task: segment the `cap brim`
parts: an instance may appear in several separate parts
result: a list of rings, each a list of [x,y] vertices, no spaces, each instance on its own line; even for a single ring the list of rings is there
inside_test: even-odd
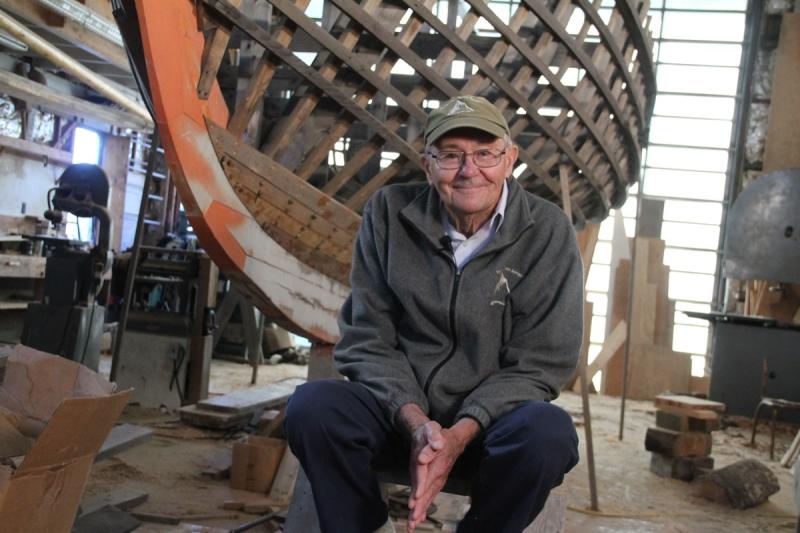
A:
[[[428,134],[426,141],[426,149],[430,146],[445,134],[455,129],[464,128],[471,128],[486,132],[498,138],[501,138],[509,133],[507,129],[501,125],[483,118],[475,117],[457,117],[443,123]]]

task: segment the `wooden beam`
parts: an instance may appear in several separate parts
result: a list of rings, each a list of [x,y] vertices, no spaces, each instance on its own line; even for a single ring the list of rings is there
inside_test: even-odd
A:
[[[32,50],[41,55],[79,80],[85,83],[105,97],[141,118],[152,129],[153,122],[148,110],[143,106],[130,98],[120,90],[113,86],[109,80],[96,74],[52,45],[18,22],[0,9],[0,28],[6,31],[29,46]]]
[[[244,17],[227,0],[202,0],[208,5],[218,11],[251,38],[268,50],[308,82],[324,92],[349,113],[372,129],[386,141],[388,145],[411,161],[419,161],[419,154],[406,142],[370,113],[354,103],[349,95],[341,88],[324,78],[313,68],[308,66],[299,59],[288,49],[272,39],[269,33]]]
[[[39,159],[45,164],[52,164],[65,167],[72,163],[72,154],[49,146],[31,141],[4,136],[0,136],[0,152],[7,150],[34,159]]]
[[[572,221],[572,217],[571,198],[569,186],[569,165],[559,165],[559,175],[561,191],[562,208],[570,221]]]
[[[54,26],[49,23],[49,17],[53,13],[44,6],[30,0],[0,0],[0,7],[35,25],[40,27],[53,34],[103,60],[107,61],[126,73],[130,73],[129,62],[124,48],[115,43],[71,20],[65,18],[62,25]]]
[[[229,24],[218,21],[213,21],[217,23],[213,28],[206,39],[201,60],[201,74],[197,87],[198,97],[204,100],[208,99],[213,82],[216,81],[217,74],[219,69],[230,38],[232,28]],[[242,0],[232,0],[232,4],[238,7]]]
[[[124,217],[124,208],[131,138],[126,136],[107,136],[103,141],[102,167],[108,178],[110,186],[110,199],[108,207],[112,222],[110,247],[116,251],[121,252],[121,240]]]
[[[573,100],[571,96],[567,96],[569,92],[560,81],[560,76],[553,75],[548,66],[542,62],[531,48],[482,1],[474,0],[467,0],[468,4],[484,18],[492,24],[496,31],[502,35],[504,39],[542,75],[547,78],[552,88],[559,88],[557,92],[569,102],[576,114],[582,117],[585,125],[595,138],[600,139],[601,135],[592,124],[590,119],[583,113],[581,105]],[[591,186],[598,199],[603,206],[603,210],[606,214],[610,204],[602,186],[595,178],[595,168],[589,168],[587,162],[578,152],[571,142],[566,139],[553,124],[540,116],[536,107],[528,104],[524,107],[529,118],[551,139],[557,144],[559,149],[569,157],[572,162],[583,174],[587,184]],[[614,169],[614,174],[617,180],[621,180],[621,171],[616,160],[605,145],[598,140],[598,145],[606,151],[608,160]],[[506,91],[509,97],[513,95]]]
[[[588,380],[591,380],[597,372],[604,370],[611,358],[624,343],[627,336],[627,328],[626,321],[621,320],[606,339],[601,350],[592,362],[587,367],[586,375]],[[577,386],[572,389],[576,390]]]
[[[376,89],[396,101],[401,108],[410,116],[421,122],[426,120],[427,114],[406,96],[387,81],[372,70],[370,65],[363,61],[328,33],[324,31],[288,0],[275,0],[270,2],[300,28],[306,32],[317,42],[351,68]]]
[[[63,94],[43,85],[9,72],[0,70],[0,91],[40,107],[45,110],[66,117],[75,117],[97,121],[123,128],[130,128],[142,131],[152,130],[152,124],[145,121],[141,116],[106,106],[95,104],[69,95]]]

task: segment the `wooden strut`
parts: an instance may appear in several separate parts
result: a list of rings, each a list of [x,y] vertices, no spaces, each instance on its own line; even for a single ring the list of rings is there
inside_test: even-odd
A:
[[[411,161],[418,160],[417,153],[411,146],[386,127],[372,115],[352,102],[350,98],[338,87],[323,77],[314,69],[308,66],[295,56],[289,49],[273,40],[267,32],[247,19],[233,6],[226,0],[203,0],[206,4],[219,11],[231,20],[231,22],[313,85],[323,91],[357,119],[368,125],[381,135],[391,147],[398,151]]]

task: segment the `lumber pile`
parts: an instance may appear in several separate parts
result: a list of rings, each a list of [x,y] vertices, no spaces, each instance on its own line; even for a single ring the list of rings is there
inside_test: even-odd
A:
[[[711,432],[720,428],[720,413],[724,411],[725,405],[721,403],[687,396],[662,394],[656,398],[656,427],[648,428],[645,440],[645,449],[651,452],[650,471],[660,476],[687,481],[691,481],[701,474],[713,469],[714,461],[711,456],[712,440]]]
[[[306,381],[300,378],[291,378],[261,386],[240,389],[227,394],[206,399],[195,404],[183,407],[179,410],[182,421],[191,425],[215,429],[228,429],[247,425],[256,413],[279,407],[284,404],[298,386]]]
[[[630,260],[621,258],[615,273],[609,322],[609,331],[613,332],[628,316],[628,305],[632,306],[627,339],[620,335],[615,337],[618,347],[608,360],[603,377],[602,392],[609,395],[621,395],[623,387],[625,343],[630,343],[629,355],[627,393],[629,398],[651,400],[664,391],[683,392],[690,390],[691,364],[689,354],[673,351],[672,339],[675,302],[668,298],[669,280],[669,268],[663,264],[665,244],[661,239],[637,237],[635,241],[636,251],[633,268]]]

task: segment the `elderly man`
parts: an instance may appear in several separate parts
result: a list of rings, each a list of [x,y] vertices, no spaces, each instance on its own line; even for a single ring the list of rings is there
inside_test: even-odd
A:
[[[416,529],[454,468],[471,480],[471,506],[458,532],[521,532],[542,509],[550,491],[578,461],[577,438],[570,416],[551,403],[575,369],[582,337],[582,267],[571,224],[559,208],[525,191],[511,175],[518,153],[503,115],[484,98],[460,95],[430,113],[425,128],[425,151],[422,161],[429,182],[388,186],[377,192],[365,208],[352,262],[352,293],[340,314],[341,338],[333,351],[338,370],[350,381],[323,380],[302,385],[289,402],[286,425],[289,443],[308,475],[323,532],[393,531],[374,472],[387,465],[408,462],[411,484],[408,531]]]

